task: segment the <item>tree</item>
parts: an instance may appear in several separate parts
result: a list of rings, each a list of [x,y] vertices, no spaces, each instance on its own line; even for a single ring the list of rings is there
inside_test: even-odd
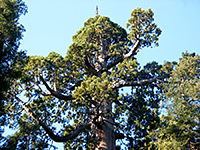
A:
[[[6,80],[9,80],[8,77],[11,77],[12,73],[16,72],[12,70],[14,70],[14,69],[12,65],[19,59],[24,55],[24,52],[17,51],[20,43],[19,41],[22,39],[22,32],[24,31],[24,27],[20,24],[19,23],[19,19],[21,15],[26,13],[27,11],[25,4],[20,0],[1,0],[0,3],[0,53],[0,71],[1,82],[5,84],[1,84],[1,86],[7,87],[6,85],[8,84]],[[2,95],[2,91],[1,89],[1,93]]]
[[[18,48],[20,43],[19,42],[22,38],[22,32],[24,31],[24,27],[20,24],[19,23],[19,19],[21,15],[26,13],[27,10],[25,4],[20,0],[0,0],[0,121],[2,126],[4,125],[5,121],[6,113],[6,109],[5,111],[4,106],[8,97],[5,97],[5,94],[11,84],[13,78],[20,75],[20,71],[16,69],[16,65],[15,67],[16,62],[20,61],[20,60],[25,58],[25,53],[22,51],[18,51]],[[3,129],[0,129],[1,134],[2,133]],[[2,136],[0,133],[0,137],[2,138]]]
[[[157,144],[159,149],[195,149],[200,149],[200,117],[200,85],[200,56],[196,54],[192,54],[184,53],[178,64],[176,65],[175,70],[173,70],[167,83],[164,84],[164,94],[165,102],[164,107],[166,108],[167,114],[163,115],[161,119],[162,119],[161,126],[159,129],[158,140]]]
[[[12,89],[7,93],[13,97],[7,103],[7,107],[10,111],[10,120],[15,120],[10,123],[11,128],[19,127],[18,131],[4,143],[4,147],[8,146],[11,142],[14,149],[43,149],[47,147],[51,139],[57,142],[65,142],[65,148],[70,149],[115,149],[120,147],[120,145],[116,146],[116,142],[123,143],[131,149],[142,149],[154,148],[153,140],[149,133],[153,130],[156,129],[159,123],[158,111],[160,99],[159,95],[161,91],[158,84],[163,82],[169,76],[170,70],[170,65],[166,62],[165,67],[169,66],[168,72],[164,72],[161,65],[159,65],[155,62],[149,63],[141,69],[135,57],[140,50],[145,47],[149,47],[158,46],[158,38],[161,33],[161,31],[154,22],[153,13],[150,8],[146,11],[136,7],[132,12],[127,24],[130,33],[106,17],[98,15],[87,20],[82,28],[73,37],[73,42],[69,48],[67,55],[64,57],[52,51],[47,57],[37,56],[30,56],[23,63],[19,63],[22,69],[22,77],[18,78],[13,82]],[[57,133],[54,124],[60,124],[63,128]],[[121,91],[124,87],[130,87],[126,94]],[[21,64],[25,64],[22,68]]]

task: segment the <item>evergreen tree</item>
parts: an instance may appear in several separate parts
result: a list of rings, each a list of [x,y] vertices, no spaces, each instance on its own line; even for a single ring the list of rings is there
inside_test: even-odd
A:
[[[164,67],[168,69],[166,73],[163,69],[163,66],[159,65],[155,62],[149,63],[141,69],[135,55],[145,47],[149,47],[158,46],[158,38],[161,33],[161,31],[154,22],[153,13],[150,8],[146,11],[136,7],[131,13],[131,17],[128,21],[127,26],[129,33],[117,24],[113,22],[107,17],[97,15],[93,18],[88,19],[80,30],[73,37],[73,41],[69,48],[66,56],[64,57],[55,52],[51,52],[47,57],[37,56],[30,56],[22,62],[18,63],[22,71],[22,76],[20,76],[12,83],[12,88],[7,94],[13,97],[7,103],[6,107],[9,112],[10,127],[19,130],[12,136],[10,136],[3,146],[15,149],[43,149],[52,146],[49,141],[64,142],[66,149],[113,149],[120,148],[119,144],[116,148],[116,141],[121,144],[131,149],[154,149],[154,143],[155,139],[149,134],[158,127],[159,121],[158,111],[161,91],[158,84],[163,82],[169,75],[172,68],[170,63],[166,63]],[[130,87],[126,94],[121,90],[125,87]],[[58,133],[55,127],[55,125],[62,127]]]
[[[187,149],[194,150],[200,149],[200,107],[200,56],[196,54],[192,54],[184,53],[180,61],[176,66],[169,78],[168,83],[164,84],[164,94],[165,100],[164,107],[168,113],[162,116],[161,128],[159,128],[158,140],[157,144],[159,149],[164,149],[183,150]]]
[[[23,14],[25,14],[27,10],[25,4],[20,0],[0,0],[0,125],[2,126],[4,125],[6,120],[5,119],[7,111],[3,108],[6,103],[6,99],[9,98],[5,96],[5,94],[11,85],[12,79],[20,75],[20,70],[15,66],[17,62],[26,57],[24,52],[22,51],[18,51],[18,48],[20,43],[19,42],[22,38],[22,32],[24,31],[24,27],[20,24],[19,23],[19,17]],[[4,129],[0,128],[0,139],[2,140],[3,138],[1,134],[3,130]]]

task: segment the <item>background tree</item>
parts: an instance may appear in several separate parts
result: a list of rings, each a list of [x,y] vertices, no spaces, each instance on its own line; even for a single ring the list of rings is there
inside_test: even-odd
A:
[[[17,51],[20,43],[19,42],[22,38],[22,32],[24,31],[24,27],[20,24],[19,23],[19,19],[21,15],[26,13],[27,10],[25,4],[20,0],[0,0],[0,122],[2,126],[4,125],[5,121],[6,113],[7,113],[5,109],[4,110],[4,106],[8,97],[5,97],[5,94],[11,84],[13,78],[14,78],[20,75],[20,71],[16,69],[16,65],[15,67],[16,62],[20,61],[20,60],[25,58],[25,53],[21,51]],[[3,130],[1,127],[0,132],[0,139],[3,139],[2,134]]]
[[[158,38],[161,33],[161,31],[154,22],[153,13],[150,8],[146,11],[136,7],[132,12],[127,24],[130,33],[106,17],[98,15],[87,20],[84,25],[73,38],[73,42],[64,58],[55,52],[51,52],[47,57],[37,56],[30,56],[23,63],[19,63],[23,71],[22,76],[18,78],[13,82],[12,87],[8,94],[12,96],[6,107],[10,115],[8,119],[13,120],[9,126],[20,129],[4,143],[4,147],[8,147],[12,143],[13,149],[27,149],[32,148],[37,149],[43,149],[52,145],[48,142],[52,139],[57,142],[64,142],[67,149],[83,148],[90,149],[115,149],[115,143],[117,139],[121,145],[124,142],[127,147],[136,149],[141,148],[146,149],[153,148],[152,139],[149,133],[157,127],[159,119],[158,112],[160,97],[159,98],[160,88],[157,86],[170,74],[170,66],[168,69],[168,73],[163,71],[162,66],[155,62],[149,63],[141,69],[135,57],[140,50],[145,47],[149,47],[158,46]],[[126,95],[121,92],[122,87],[130,87]],[[59,125],[63,128],[57,133],[55,125]],[[165,67],[169,66],[166,63]]]
[[[158,142],[157,143],[159,149],[200,149],[200,112],[200,70],[200,56],[196,54],[192,54],[184,53],[180,61],[177,65],[175,69],[170,76],[168,83],[164,84],[164,96],[165,100],[164,107],[168,113],[162,116],[161,128],[159,128]]]

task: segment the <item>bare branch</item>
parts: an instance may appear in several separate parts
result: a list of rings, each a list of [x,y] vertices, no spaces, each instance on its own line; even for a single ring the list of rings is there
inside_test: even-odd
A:
[[[123,58],[128,58],[134,55],[135,53],[136,55],[136,50],[137,50],[140,44],[140,40],[137,40],[134,46],[133,47],[127,54],[123,55],[125,57]]]
[[[58,91],[54,91],[53,88],[52,90],[41,75],[40,78],[43,83],[47,89],[51,94],[52,95],[59,99],[66,100],[73,100],[74,98],[73,99],[72,95],[67,96],[57,92]]]
[[[138,81],[122,81],[117,83],[113,83],[112,87],[113,89],[129,86],[140,86],[152,83],[152,82],[159,81],[163,79],[168,77],[168,75],[163,75],[165,76],[154,77],[156,78],[145,79]]]
[[[72,134],[70,134],[63,136],[59,136],[53,133],[53,131],[47,126],[49,125],[47,125],[36,117],[34,113],[28,108],[22,100],[15,96],[16,99],[20,104],[23,108],[28,114],[29,115],[38,123],[39,123],[40,127],[41,125],[45,131],[49,136],[50,138],[56,142],[65,142],[69,140],[71,140],[77,137],[84,129],[90,125],[91,124],[84,124],[79,126],[79,128],[75,129]]]

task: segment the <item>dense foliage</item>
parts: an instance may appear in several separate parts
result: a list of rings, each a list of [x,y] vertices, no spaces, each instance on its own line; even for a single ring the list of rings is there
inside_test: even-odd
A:
[[[185,53],[178,64],[177,64],[175,69],[172,73],[169,79],[169,83],[164,84],[164,94],[165,100],[164,107],[168,114],[161,116],[162,121],[158,137],[159,137],[158,142],[158,147],[161,149],[200,149],[200,108],[200,56],[196,54],[191,54]]]
[[[26,7],[24,3],[20,0],[1,0],[0,3],[0,59],[0,67],[1,87],[2,85],[5,87],[8,81],[12,75],[15,76],[15,69],[12,65],[16,63],[19,59],[23,59],[24,52],[17,51],[20,43],[19,42],[22,38],[22,32],[24,31],[24,27],[20,24],[19,23],[19,18],[21,15],[26,13]]]
[[[5,94],[9,88],[14,77],[20,76],[20,72],[19,67],[17,70],[16,63],[20,61],[26,57],[24,52],[22,51],[18,51],[18,48],[20,43],[19,42],[22,38],[22,32],[24,31],[24,27],[20,24],[19,23],[19,19],[21,15],[26,13],[26,7],[24,3],[20,0],[0,0],[0,124],[3,126],[5,123],[5,119],[7,111],[3,108],[6,103],[6,99],[9,98]],[[0,139],[2,139],[1,134],[0,132]]]

